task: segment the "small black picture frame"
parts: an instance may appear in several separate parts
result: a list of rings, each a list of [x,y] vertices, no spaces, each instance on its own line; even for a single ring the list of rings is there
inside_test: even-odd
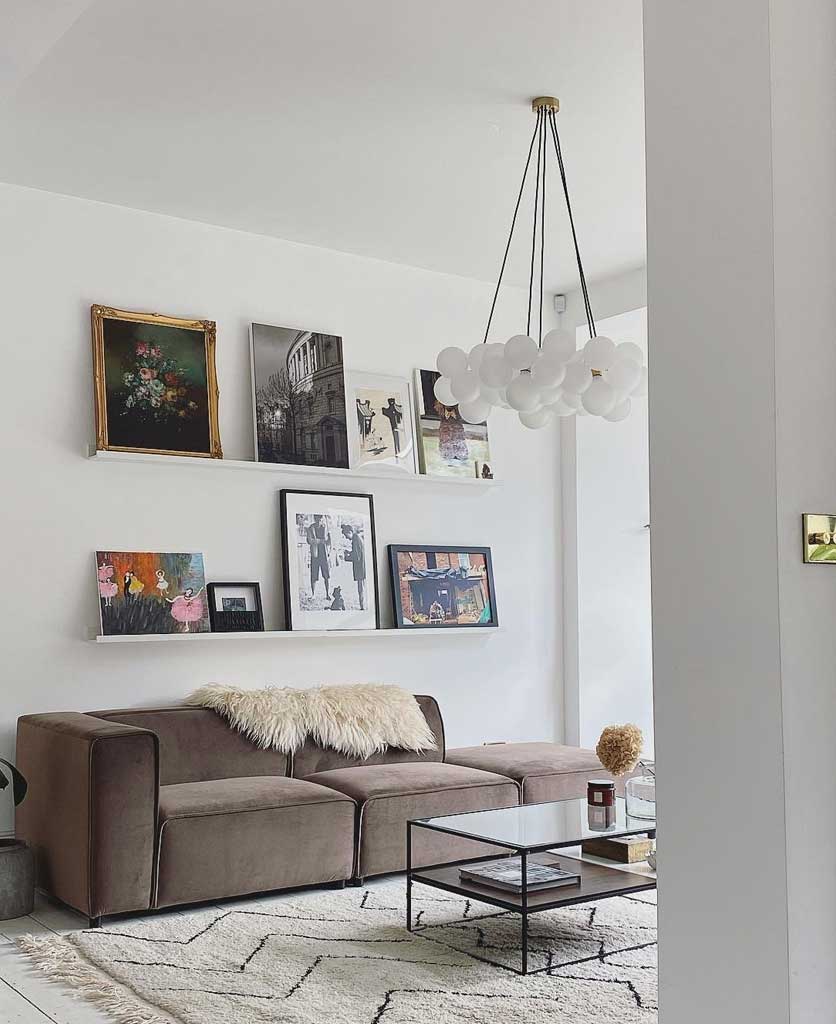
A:
[[[264,623],[259,582],[212,582],[207,585],[207,594],[211,632],[264,632]]]
[[[428,545],[388,545],[393,612],[396,629],[454,628],[497,628],[499,622],[490,548],[466,545],[452,546]]]

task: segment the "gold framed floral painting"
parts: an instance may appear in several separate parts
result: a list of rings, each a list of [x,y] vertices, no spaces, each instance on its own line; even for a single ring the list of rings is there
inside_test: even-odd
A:
[[[218,423],[218,388],[215,361],[216,324],[212,321],[183,319],[156,314],[132,312],[94,304],[91,311],[92,317],[97,450],[223,458]]]

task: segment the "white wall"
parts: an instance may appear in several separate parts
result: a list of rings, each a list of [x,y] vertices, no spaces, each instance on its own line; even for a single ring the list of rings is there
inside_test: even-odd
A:
[[[618,721],[635,721],[644,731],[648,756],[653,752],[648,540],[644,525],[649,522],[647,487],[647,401],[637,402],[629,420],[616,425],[591,418],[561,420],[561,503],[564,609],[564,709],[566,741],[593,747],[603,726]],[[646,347],[646,321],[632,323],[646,306],[646,271],[643,267],[589,284],[593,310],[601,333],[625,332],[623,338]],[[580,289],[568,293],[561,325],[578,333],[578,345],[585,343],[588,334]],[[609,536],[616,531],[620,544],[601,544],[600,531]],[[641,534],[632,532],[641,525]]]
[[[636,399],[628,419],[614,424],[590,415],[576,421],[578,684],[579,745],[594,748],[604,726],[632,722],[641,728],[644,738],[643,755],[652,760],[654,751],[653,718],[649,503],[648,430],[647,400]],[[595,320],[598,332],[618,342],[631,341],[639,345],[647,357],[647,309],[641,308]],[[583,325],[577,328],[579,348],[588,340],[588,329]]]
[[[659,881],[660,1020],[674,1024],[786,1023],[789,1014],[787,864],[784,800],[781,637],[785,556],[779,553],[775,516],[783,450],[776,443],[776,383],[784,369],[776,353],[773,203],[769,5],[758,0],[644,0],[648,224],[648,293],[650,368],[650,452],[656,760],[660,842]],[[794,680],[784,678],[784,695],[793,684],[809,694],[809,669],[833,676],[832,639],[822,633]],[[832,930],[819,955],[830,972],[834,953],[832,820],[821,838],[832,867],[819,898]],[[834,429],[832,355],[823,363],[807,362],[806,338],[795,331],[796,358],[822,379],[829,400],[826,438]],[[831,696],[806,747],[807,766],[821,766],[815,741],[831,744],[833,721]],[[832,764],[816,782],[819,807],[833,809]],[[815,580],[808,572],[796,590],[809,613]],[[797,1016],[798,1022],[832,1020],[833,1001],[819,1014]],[[815,463],[822,488],[833,456]],[[819,831],[808,818],[806,842],[819,844]],[[826,334],[811,352],[832,345],[832,317]],[[801,513],[803,494],[794,490],[786,499]],[[797,156],[817,162],[825,145]],[[828,130],[813,115],[816,137],[824,139]],[[812,293],[821,303],[824,284],[818,279]],[[807,401],[799,395],[789,413],[794,415]],[[795,118],[809,116],[802,106],[794,105]],[[800,571],[797,545],[791,575]],[[832,161],[823,171],[834,181]],[[800,17],[796,5],[786,18]]]
[[[836,436],[836,136],[836,7],[831,0],[799,0],[792,4],[770,2],[774,208],[777,464],[777,529],[780,576],[780,620],[787,831],[791,1013],[794,1024],[834,1019],[836,1000],[836,870],[836,778],[832,754],[836,720],[836,632],[831,626],[836,608],[836,574],[827,566],[803,565],[800,556],[800,519],[803,512],[836,512],[836,453],[830,440]]]
[[[5,473],[0,518],[4,549],[0,612],[3,654],[0,756],[13,752],[15,719],[23,713],[65,709],[93,709],[177,701],[198,683],[228,679],[247,685],[383,680],[437,696],[444,711],[449,743],[557,738],[561,730],[559,504],[557,430],[530,432],[497,415],[490,428],[496,469],[506,485],[484,491],[346,479],[342,489],[374,492],[384,621],[389,620],[385,549],[389,542],[486,544],[492,547],[502,632],[489,635],[394,641],[276,641],[95,646],[81,638],[98,616],[91,556],[96,547],[147,550],[203,550],[209,579],[260,579],[268,621],[274,624],[280,588],[278,488],[303,486],[296,477],[204,467],[104,464],[83,457],[93,429],[89,311],[92,302],[217,320],[221,435],[227,458],[252,457],[248,322],[301,325],[342,334],[347,367],[406,375],[449,343],[469,345],[480,338],[491,295],[490,285],[189,222],[10,186],[0,186],[0,294],[4,311],[2,431]],[[511,292],[498,310],[497,337],[514,333],[525,296]],[[312,477],[310,488],[335,488],[333,477]],[[9,803],[3,800],[0,831],[10,823]]]

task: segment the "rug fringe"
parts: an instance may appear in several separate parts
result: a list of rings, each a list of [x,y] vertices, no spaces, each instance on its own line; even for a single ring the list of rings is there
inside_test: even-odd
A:
[[[102,973],[86,961],[72,942],[65,938],[60,937],[28,935],[17,938],[17,945],[36,967],[51,980],[67,985],[77,995],[106,1012],[119,1024],[171,1024],[172,1018],[161,1017],[136,998],[131,998],[124,987],[103,978]]]

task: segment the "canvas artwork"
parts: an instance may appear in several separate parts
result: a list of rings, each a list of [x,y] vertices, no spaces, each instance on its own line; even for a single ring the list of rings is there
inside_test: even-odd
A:
[[[289,629],[296,630],[374,629],[379,627],[379,607],[373,501],[371,495],[282,490],[281,495],[282,538],[284,557],[285,606]]]
[[[498,621],[490,548],[389,545],[395,624],[401,628],[433,628],[450,626],[495,627]]]
[[[162,553],[107,551],[96,551],[96,558],[102,635],[123,635],[209,632],[209,625],[203,557],[201,553]]]
[[[354,372],[348,376],[348,407],[355,414],[348,421],[349,433],[350,461],[352,468],[369,465],[401,469],[411,473],[417,472],[411,390],[409,382],[402,378]]]
[[[124,311],[102,306],[92,306],[96,412],[97,449],[222,458],[218,424],[218,390],[214,358],[216,323]]]
[[[421,470],[423,474],[488,479],[493,479],[493,469],[486,423],[472,424],[463,421],[457,406],[445,406],[436,399],[433,390],[436,381],[440,376],[435,370],[416,370],[416,387],[419,423],[419,451]]]
[[[814,514],[804,514],[803,519],[803,553],[804,561],[810,563],[836,563],[836,515]]]
[[[298,329],[251,324],[251,353],[256,460],[264,462],[343,468],[349,467],[342,340],[339,336]]]

